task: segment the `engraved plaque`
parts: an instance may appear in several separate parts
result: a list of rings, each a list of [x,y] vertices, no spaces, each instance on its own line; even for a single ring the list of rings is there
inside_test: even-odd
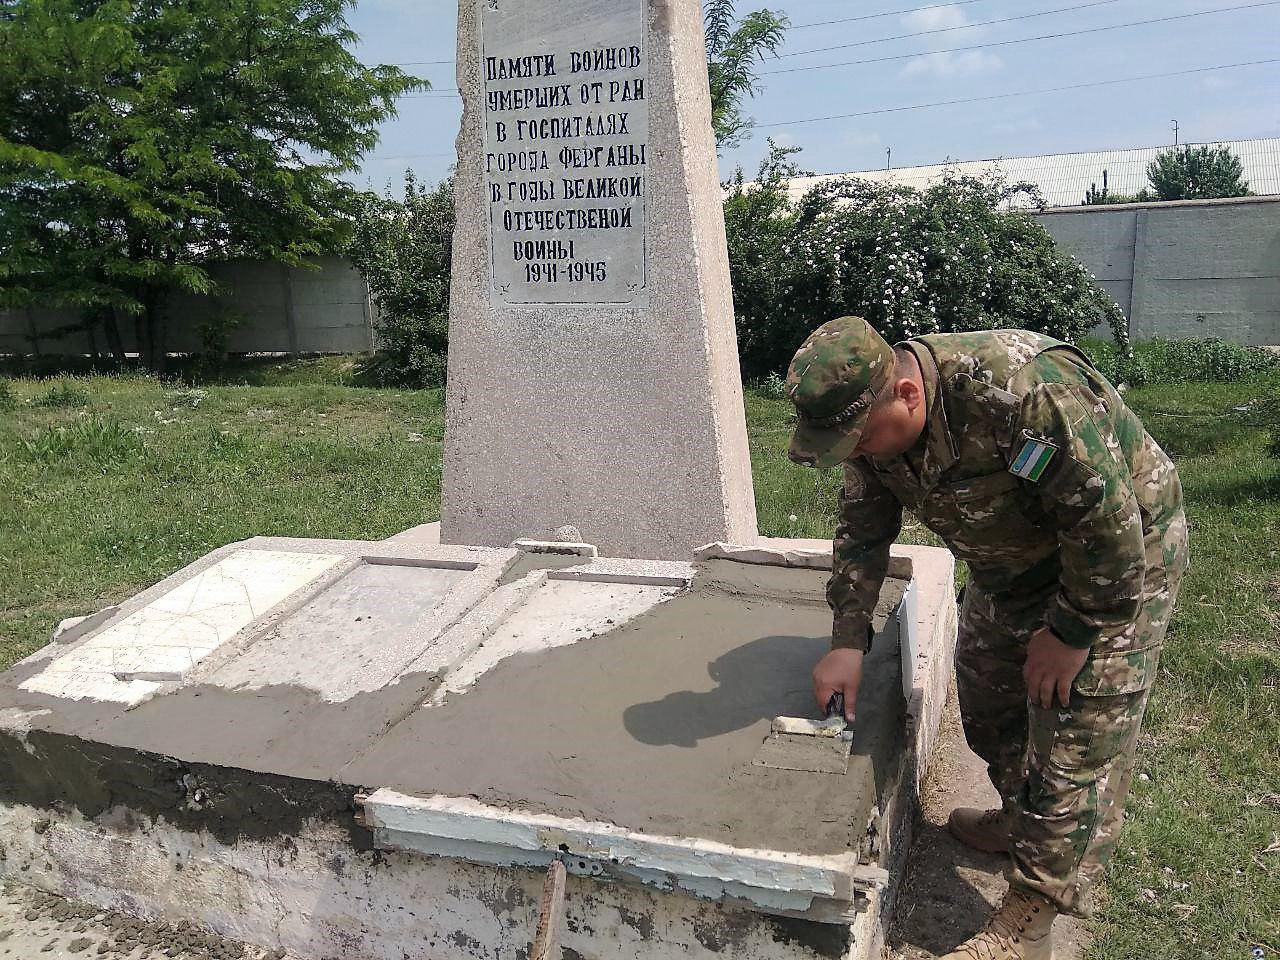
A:
[[[497,305],[550,304],[614,304],[639,307],[647,305],[646,215],[648,132],[645,0],[478,0],[484,120],[483,169],[488,201],[491,302]]]

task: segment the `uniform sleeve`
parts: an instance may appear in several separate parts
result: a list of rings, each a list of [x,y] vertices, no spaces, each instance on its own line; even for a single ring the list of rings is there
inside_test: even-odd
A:
[[[1037,473],[1034,462],[1044,449],[1038,444],[1027,449],[1028,442],[1048,441],[1054,452],[1034,482],[1043,505],[1057,523],[1061,563],[1059,590],[1046,614],[1046,624],[1063,642],[1078,648],[1091,648],[1102,635],[1112,635],[1134,621],[1140,608],[1146,565],[1141,516],[1127,463],[1105,403],[1087,382],[1041,382],[1025,394],[1012,447],[1014,473],[1018,473],[1021,455],[1023,472]]]
[[[872,472],[856,459],[845,463],[845,481],[839,496],[839,520],[833,542],[833,572],[827,588],[827,598],[833,612],[832,647],[866,650],[869,646],[871,618],[888,568],[890,546],[901,529],[902,511],[900,503]]]

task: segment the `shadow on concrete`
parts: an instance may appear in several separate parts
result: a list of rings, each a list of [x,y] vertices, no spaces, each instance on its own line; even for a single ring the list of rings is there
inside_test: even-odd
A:
[[[814,665],[830,648],[826,637],[766,636],[734,649],[708,663],[707,673],[718,685],[710,691],[677,690],[656,701],[638,703],[626,708],[622,717],[625,728],[637,741],[651,745],[670,745],[692,748],[700,741],[742,729],[759,721],[781,715],[816,716],[809,670],[796,671],[796,663]]]

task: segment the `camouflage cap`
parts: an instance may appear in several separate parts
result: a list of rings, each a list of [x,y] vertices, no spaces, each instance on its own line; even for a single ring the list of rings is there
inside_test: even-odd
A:
[[[788,369],[785,391],[797,408],[799,417],[790,445],[789,456],[796,463],[817,467],[833,467],[849,458],[858,444],[873,401],[891,381],[895,367],[893,348],[861,317],[842,317],[826,323],[809,335],[794,357]]]

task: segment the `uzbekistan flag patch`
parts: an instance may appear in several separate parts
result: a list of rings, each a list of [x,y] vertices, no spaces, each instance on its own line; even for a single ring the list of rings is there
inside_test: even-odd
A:
[[[1037,482],[1059,449],[1055,445],[1043,440],[1031,438],[1025,441],[1023,446],[1009,467],[1009,471],[1020,478]]]

